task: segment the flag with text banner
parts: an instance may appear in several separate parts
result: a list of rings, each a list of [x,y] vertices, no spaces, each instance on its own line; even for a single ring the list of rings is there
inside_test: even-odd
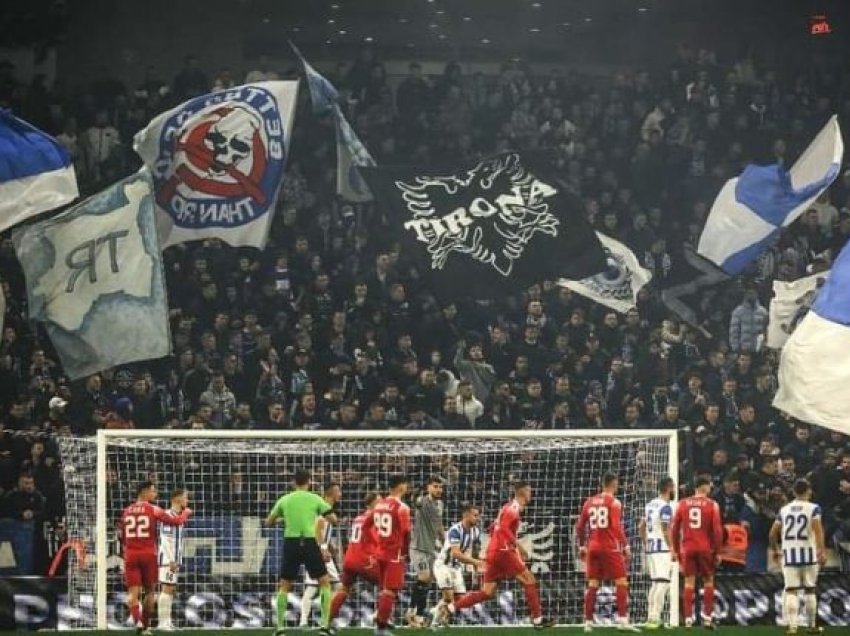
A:
[[[491,296],[522,291],[532,284],[562,278],[581,279],[606,270],[606,258],[600,242],[585,216],[581,200],[558,181],[552,168],[542,161],[512,151],[447,171],[410,168],[365,168],[362,173],[389,220],[394,234],[431,283],[438,298]]]
[[[249,246],[261,249],[265,246],[284,174],[295,113],[298,81],[271,81],[243,85],[194,98],[154,118],[147,127],[135,135],[134,147],[152,173],[156,193],[158,234],[162,248],[192,240],[217,238],[233,246]]]
[[[18,229],[13,234],[14,245],[25,274],[30,318],[44,323],[69,378],[76,379],[120,364],[163,357],[170,353],[168,313],[161,254],[156,235],[152,179],[144,171],[125,179],[53,218]]]

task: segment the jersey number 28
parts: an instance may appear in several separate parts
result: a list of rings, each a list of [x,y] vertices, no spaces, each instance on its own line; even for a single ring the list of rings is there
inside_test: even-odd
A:
[[[146,516],[129,516],[125,518],[125,524],[124,529],[126,538],[139,538],[141,539],[150,538],[150,519]]]
[[[589,508],[588,512],[589,520],[589,525],[591,529],[595,529],[599,528],[604,529],[609,527],[609,511],[607,507],[601,506]]]

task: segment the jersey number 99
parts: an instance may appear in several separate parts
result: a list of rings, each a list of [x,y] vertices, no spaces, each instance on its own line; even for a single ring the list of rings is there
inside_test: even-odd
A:
[[[388,513],[375,513],[373,519],[379,535],[380,537],[387,538],[392,535],[392,516]]]

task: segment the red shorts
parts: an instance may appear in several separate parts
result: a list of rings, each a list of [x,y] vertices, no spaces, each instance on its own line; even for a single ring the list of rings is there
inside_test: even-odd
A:
[[[483,581],[486,583],[514,579],[524,571],[526,570],[526,565],[518,553],[515,549],[500,550],[494,553],[488,553],[486,557],[486,566],[483,575]]]
[[[375,585],[379,582],[379,574],[378,563],[374,556],[365,556],[359,555],[352,557],[346,555],[342,567],[342,572],[340,578],[341,583],[347,587],[351,587],[359,578]]]
[[[705,551],[685,551],[681,553],[681,560],[680,567],[682,575],[688,577],[700,577],[713,576],[716,569],[715,557],[713,553]]]
[[[150,591],[155,589],[158,581],[158,561],[157,554],[133,552],[127,552],[124,557],[125,579],[126,586],[129,588],[141,586]]]
[[[603,551],[599,550],[589,550],[587,554],[586,563],[586,578],[601,581],[609,581],[627,577],[627,571],[624,557],[622,553],[608,550]]]
[[[377,560],[378,583],[383,590],[399,591],[404,588],[406,569],[406,562],[404,559],[392,560],[381,560]]]

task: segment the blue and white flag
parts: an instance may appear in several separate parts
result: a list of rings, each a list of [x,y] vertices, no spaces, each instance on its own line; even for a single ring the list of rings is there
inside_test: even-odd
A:
[[[714,202],[699,242],[698,253],[720,266],[728,274],[735,275],[741,272],[768,247],[782,228],[792,223],[826,190],[838,175],[843,155],[843,143],[837,117],[833,115],[795,164],[787,171],[779,165],[762,166],[748,165],[740,176],[727,181]]]
[[[26,278],[30,318],[44,323],[69,378],[76,379],[120,364],[166,356],[170,353],[168,314],[161,253],[156,234],[152,180],[145,170],[125,179],[57,216],[13,231],[13,241]]]
[[[641,265],[635,254],[624,244],[596,231],[606,256],[606,270],[600,273],[580,280],[559,279],[558,285],[572,290],[598,303],[625,314],[636,305],[639,290],[651,281],[652,273]]]
[[[782,351],[779,369],[779,389],[772,403],[775,407],[805,422],[819,425],[850,435],[850,330],[850,246],[845,245],[835,262],[826,281],[818,292],[812,307],[787,340]]]
[[[192,99],[158,116],[134,138],[134,147],[152,173],[156,194],[158,235],[162,249],[183,242],[215,237],[233,246],[249,246],[261,249],[265,246],[284,174],[295,113],[298,81],[271,81],[243,85]]]
[[[332,83],[317,71],[313,66],[308,63],[294,43],[288,42],[301,63],[303,67],[308,86],[314,113],[319,114],[328,114],[334,109],[339,99],[339,95],[337,90]]]
[[[76,199],[79,195],[74,169],[67,151],[54,139],[8,111],[0,109],[0,232],[43,212],[62,206]]]
[[[376,162],[360,140],[337,105],[335,111],[337,135],[337,192],[342,198],[352,202],[367,202],[373,199],[372,194],[359,172],[360,167],[374,167]]]

